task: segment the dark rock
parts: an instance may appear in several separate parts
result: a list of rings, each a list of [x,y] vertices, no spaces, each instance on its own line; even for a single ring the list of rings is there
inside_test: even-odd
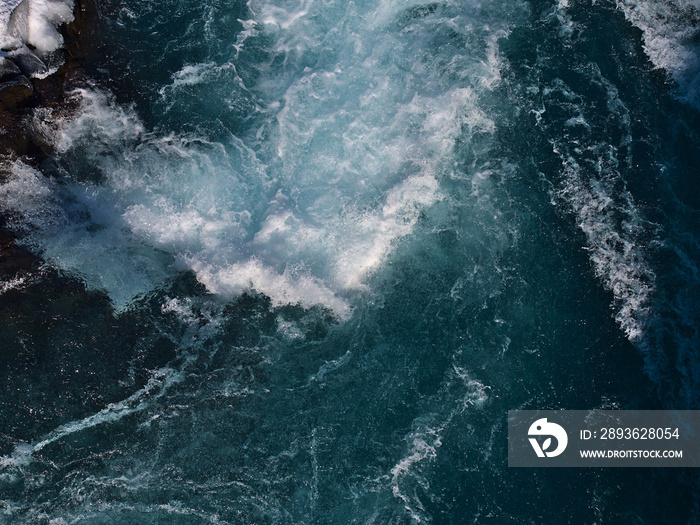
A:
[[[67,56],[67,61],[81,62],[87,57],[89,53],[94,53],[99,47],[99,39],[94,32],[96,26],[97,12],[94,0],[75,0],[74,21],[63,28],[63,32],[65,39],[64,50]]]
[[[23,46],[6,54],[8,55],[17,65],[24,75],[30,78],[41,78],[47,75],[49,71],[45,63],[28,48]]]
[[[11,60],[4,56],[0,56],[0,81],[4,81],[18,76],[22,73],[21,72],[17,65]]]
[[[70,99],[64,95],[71,87],[85,82],[85,74],[80,66],[87,53],[97,47],[93,42],[93,21],[96,17],[96,9],[93,0],[75,0],[75,20],[70,24],[60,28],[66,43],[64,49],[48,54],[43,60],[19,41],[23,36],[18,33],[23,24],[22,16],[26,16],[29,2],[24,0],[13,13],[11,21],[16,30],[11,31],[18,39],[0,50],[0,156],[20,157],[23,161],[37,167],[51,155],[52,147],[25,123],[35,107],[45,107],[70,113],[73,109]],[[0,212],[0,282],[36,275],[42,260],[16,244],[14,237],[7,229],[7,218]],[[7,349],[3,328],[7,319],[14,318],[18,300],[26,298],[25,294],[11,290],[0,296],[0,354]],[[77,300],[92,300],[100,294],[89,294],[78,285],[67,294],[47,292],[47,298],[58,296],[65,299],[66,310],[72,310]],[[41,322],[52,318],[54,312],[36,316],[31,307],[26,315]],[[108,299],[103,297],[101,309],[109,320],[113,319],[112,312]],[[57,276],[40,282],[50,285],[58,280]],[[6,175],[0,165],[0,184]],[[0,363],[7,363],[4,355]],[[87,307],[91,311],[97,311],[92,307]],[[19,4],[17,0],[8,0]]]
[[[22,35],[14,34],[18,37],[15,41],[7,40],[5,47],[0,48],[0,57],[14,62],[13,57],[19,57],[23,64],[14,64],[21,69],[24,65],[24,73],[43,72],[52,74],[42,74],[43,78],[32,78],[33,97],[27,97],[30,93],[25,82],[21,81],[21,87],[16,84],[7,86],[7,103],[15,105],[5,107],[0,99],[0,155],[18,156],[31,165],[38,166],[52,153],[52,147],[26,123],[35,107],[45,107],[68,115],[75,110],[74,103],[65,94],[73,87],[85,84],[87,77],[81,66],[88,53],[98,47],[98,39],[94,33],[96,10],[93,0],[75,0],[74,22],[60,28],[65,40],[65,48],[49,55],[42,60],[19,40]],[[16,17],[20,15],[21,6],[12,13]],[[17,19],[17,27],[22,27],[21,20]],[[4,90],[0,79],[0,93]],[[15,78],[20,78],[15,69]],[[22,5],[29,5],[25,0]]]
[[[13,79],[4,82],[0,84],[0,106],[7,108],[11,108],[15,107],[25,100],[33,95],[34,91],[32,85],[25,76],[21,75]]]
[[[50,72],[56,72],[59,68],[65,64],[65,53],[60,49],[42,56],[43,61]]]

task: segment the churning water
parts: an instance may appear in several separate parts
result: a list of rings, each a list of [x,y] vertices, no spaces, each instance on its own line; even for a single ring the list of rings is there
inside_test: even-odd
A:
[[[0,204],[21,243],[43,258],[43,267],[0,284],[5,390],[0,399],[0,520],[9,523],[680,523],[698,519],[697,475],[679,470],[508,470],[506,458],[506,411],[521,408],[699,408],[700,362],[698,358],[700,101],[699,4],[693,1],[529,0],[357,1],[315,0],[99,0],[96,32],[102,42],[85,64],[91,80],[70,93],[76,112],[38,108],[28,122],[56,151],[39,169],[20,159],[6,159]]]

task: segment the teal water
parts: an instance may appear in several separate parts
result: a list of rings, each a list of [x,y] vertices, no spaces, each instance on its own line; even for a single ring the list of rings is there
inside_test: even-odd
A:
[[[0,299],[4,391],[0,399],[0,523],[694,523],[698,517],[697,475],[690,469],[508,469],[506,411],[510,409],[698,408],[698,117],[695,4],[570,1],[335,2],[331,0],[223,2],[98,1],[99,47],[84,66],[90,81],[71,94],[77,112],[37,110],[31,122],[57,150],[38,170],[17,159],[5,161],[13,176],[0,187],[1,206],[22,244],[45,260],[43,267],[2,284]]]

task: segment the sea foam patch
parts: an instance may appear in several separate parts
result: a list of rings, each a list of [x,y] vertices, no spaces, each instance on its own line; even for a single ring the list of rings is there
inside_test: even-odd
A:
[[[77,89],[73,94],[80,108],[67,120],[41,113],[34,123],[55,145],[64,169],[56,180],[45,180],[25,165],[14,164],[14,175],[2,189],[25,239],[50,262],[83,276],[89,285],[106,290],[119,309],[179,271],[191,269],[210,291],[228,298],[253,290],[269,296],[274,304],[322,305],[343,318],[352,312],[351,296],[366,288],[372,275],[380,270],[397,247],[415,232],[425,212],[443,198],[439,180],[452,170],[455,144],[472,134],[492,134],[496,126],[480,108],[480,97],[498,84],[500,66],[496,41],[505,34],[503,23],[488,29],[473,23],[481,7],[445,4],[431,14],[428,24],[416,6],[389,3],[321,9],[313,4],[295,10],[267,2],[253,2],[242,40],[238,38],[232,62],[189,64],[174,75],[172,85],[162,92],[173,109],[189,89],[207,90],[210,82],[221,81],[218,71],[260,68],[266,73],[246,85],[257,102],[259,128],[269,130],[269,139],[261,143],[261,131],[214,141],[203,135],[184,135],[150,132],[132,108],[121,106],[99,89]],[[258,57],[261,48],[285,67],[265,69]],[[317,43],[328,51],[314,67]],[[226,95],[218,92],[211,102],[226,107]],[[440,46],[426,48],[426,40],[441,38]],[[36,188],[30,199],[22,195],[28,187]],[[50,230],[41,226],[54,222],[62,226]]]
[[[643,32],[644,49],[654,65],[669,72],[681,89],[683,97],[697,105],[700,101],[700,46],[697,41],[700,34],[700,4],[697,0],[663,1],[631,0],[617,0],[617,5],[628,20]]]

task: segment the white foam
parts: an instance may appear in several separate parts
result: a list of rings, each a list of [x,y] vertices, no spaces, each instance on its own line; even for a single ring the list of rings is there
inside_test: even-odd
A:
[[[318,279],[304,274],[297,275],[294,269],[279,273],[266,266],[257,260],[251,260],[241,264],[233,264],[226,267],[207,265],[193,259],[189,265],[196,273],[198,278],[211,292],[230,297],[234,297],[248,291],[254,290],[268,296],[272,301],[273,306],[279,306],[287,304],[299,304],[307,308],[316,305],[323,305],[335,312],[342,318],[347,317],[351,311],[350,306],[336,295]]]
[[[643,32],[644,50],[654,65],[669,72],[681,88],[684,98],[697,104],[700,100],[700,44],[698,44],[700,5],[699,0],[617,0],[617,6],[624,14],[626,18]]]
[[[20,290],[27,286],[31,281],[31,276],[27,275],[23,275],[21,276],[16,276],[13,278],[6,281],[0,281],[0,295],[4,294],[11,290]]]
[[[588,121],[592,119],[584,97],[558,78],[546,86],[542,86],[541,92],[545,97],[540,125],[546,129],[550,124],[544,109],[552,105],[567,112],[569,118],[563,122],[566,127],[575,128],[576,138],[559,140],[560,130],[555,127],[550,143],[562,166],[561,176],[552,192],[554,204],[558,204],[574,216],[577,225],[586,237],[585,247],[596,275],[613,296],[612,307],[616,320],[630,341],[641,344],[651,315],[650,305],[655,285],[655,275],[645,252],[649,241],[653,239],[656,226],[645,220],[626,184],[621,172],[622,168],[631,165],[631,120],[629,111],[620,98],[617,88],[606,79],[598,68],[594,66],[587,69],[588,81],[606,91],[607,112],[606,120],[619,131],[617,144],[609,144],[593,133]]]
[[[92,88],[72,93],[81,107],[69,121],[45,111],[37,114],[35,125],[77,168],[60,183],[43,179],[24,165],[14,164],[14,177],[1,188],[9,203],[0,205],[36,226],[23,228],[28,239],[52,263],[81,275],[90,286],[106,290],[119,309],[178,271],[193,270],[208,290],[227,298],[251,291],[267,294],[274,304],[322,305],[343,319],[351,314],[353,296],[364,289],[396,249],[416,232],[425,213],[443,198],[439,180],[453,169],[452,155],[458,139],[495,132],[495,125],[480,108],[481,97],[500,82],[500,61],[496,43],[506,30],[498,17],[488,30],[472,22],[480,14],[480,6],[451,6],[427,25],[422,19],[408,19],[416,34],[395,31],[395,19],[402,20],[407,6],[397,1],[365,6],[360,14],[352,5],[323,8],[312,2],[290,3],[249,2],[253,18],[245,22],[245,37],[236,40],[236,62],[220,65],[210,61],[184,66],[161,91],[173,108],[189,89],[206,90],[225,71],[247,67],[246,46],[270,42],[269,53],[283,55],[286,67],[270,69],[251,87],[259,112],[259,126],[250,134],[219,143],[192,136],[150,134],[131,108],[119,106],[108,95]],[[299,63],[300,57],[322,41],[331,48],[324,67],[312,68]],[[459,36],[439,50],[441,60],[433,60],[434,49],[425,40],[442,34],[444,29]],[[23,187],[34,185],[35,196],[27,199]],[[61,226],[41,230],[53,221]],[[384,16],[386,27],[375,27]],[[270,139],[260,140],[264,128]]]
[[[72,114],[69,121],[62,121],[60,115],[56,116],[40,111],[34,120],[34,125],[41,128],[47,139],[51,139],[59,152],[64,153],[73,148],[78,148],[89,143],[94,147],[96,142],[101,151],[108,150],[113,146],[121,147],[131,145],[143,139],[145,134],[145,129],[139,118],[135,114],[132,108],[119,106],[106,94],[98,90],[83,89],[76,89],[70,94],[74,100],[80,104],[80,109]]]
[[[197,317],[192,309],[193,303],[192,299],[188,297],[183,299],[173,298],[168,298],[161,307],[161,312],[165,314],[169,313],[173,313],[182,321],[188,324],[190,324],[197,319]]]
[[[654,287],[655,275],[647,262],[637,237],[643,233],[641,215],[628,191],[613,188],[610,181],[588,178],[583,168],[570,156],[563,154],[555,144],[553,150],[561,156],[564,166],[565,185],[556,193],[558,197],[564,200],[576,216],[577,224],[586,237],[589,256],[597,275],[602,281],[605,287],[613,293],[616,313],[615,318],[630,341],[639,342],[642,338],[650,311],[649,301]],[[625,218],[620,226],[617,215],[621,215]]]
[[[33,447],[29,444],[25,443],[21,443],[16,445],[13,453],[9,456],[0,457],[0,468],[4,469],[11,468],[19,468],[24,467],[30,464],[32,460]]]
[[[9,223],[27,233],[35,233],[52,235],[62,228],[68,227],[70,221],[60,206],[61,188],[54,180],[46,177],[38,171],[20,161],[5,163],[5,169],[12,174],[4,184],[0,185],[0,208],[5,212],[10,214]],[[38,242],[33,245],[38,248]]]
[[[90,287],[109,291],[116,307],[120,309],[126,306],[138,295],[150,289],[154,281],[161,281],[175,270],[168,270],[168,257],[133,240],[122,231],[123,226],[109,209],[105,210],[95,193],[88,193],[85,188],[76,185],[63,186],[20,161],[10,163],[12,174],[0,188],[0,209],[9,215],[9,222],[20,235],[20,241],[39,253],[49,262],[83,278]],[[123,258],[115,258],[115,252],[121,253]]]
[[[428,481],[424,471],[437,456],[442,443],[442,436],[446,428],[450,426],[455,417],[471,409],[481,409],[488,400],[487,387],[472,377],[468,371],[454,364],[439,391],[431,401],[436,411],[416,418],[413,422],[412,431],[404,438],[408,445],[408,453],[393,466],[390,472],[390,484],[393,497],[401,501],[414,523],[430,521],[416,490],[410,485],[415,484],[428,489]]]
[[[0,473],[15,476],[14,472],[20,472],[33,461],[33,456],[49,445],[69,435],[100,425],[113,423],[125,417],[144,410],[155,400],[163,396],[170,387],[183,379],[183,373],[177,373],[171,369],[166,368],[155,371],[145,386],[127,398],[119,402],[110,404],[99,412],[83,419],[69,422],[59,426],[35,443],[18,443],[11,455],[0,457],[0,469],[5,472]]]
[[[211,82],[229,80],[233,79],[242,90],[248,90],[236,70],[235,64],[229,62],[222,65],[218,65],[213,62],[205,62],[207,63],[188,64],[172,75],[172,82],[160,88],[159,93],[164,99],[168,99],[171,104],[175,103],[182,90],[188,88]]]
[[[246,39],[257,36],[259,32],[257,28],[258,24],[258,21],[254,19],[243,20],[239,19],[238,22],[242,25],[244,29],[237,35],[236,42],[233,46],[236,50],[236,58],[245,44]]]
[[[345,288],[362,288],[363,279],[368,273],[380,267],[393,247],[395,241],[411,233],[417,223],[420,212],[440,199],[437,180],[429,174],[424,175],[411,177],[389,191],[385,203],[380,211],[368,214],[348,217],[348,221],[358,229],[350,243],[339,251],[335,266],[336,280]]]

